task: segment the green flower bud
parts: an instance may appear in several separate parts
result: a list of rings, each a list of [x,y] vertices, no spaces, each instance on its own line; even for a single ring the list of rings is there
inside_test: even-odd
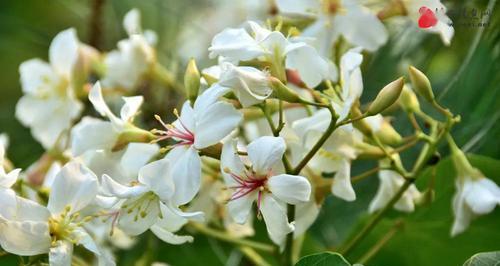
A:
[[[435,101],[434,96],[430,82],[426,75],[416,68],[410,65],[409,69],[409,73],[411,82],[415,91],[424,98],[431,103]]]
[[[416,112],[420,110],[420,106],[417,98],[415,94],[412,89],[405,85],[401,94],[399,101],[399,103],[401,107],[404,111],[409,113]]]
[[[397,101],[402,91],[404,84],[404,78],[402,77],[385,86],[379,93],[369,107],[366,113],[369,117],[370,116],[377,114],[383,111],[393,104]]]
[[[382,143],[384,143],[393,146],[400,144],[402,142],[402,138],[400,134],[396,131],[388,121],[384,120],[381,125],[380,130],[375,133]]]
[[[195,101],[198,95],[200,84],[200,72],[199,72],[194,59],[190,59],[188,63],[184,77],[184,84],[188,100],[193,104]]]
[[[112,151],[117,151],[122,149],[128,144],[132,142],[147,143],[152,141],[156,139],[155,135],[149,131],[144,130],[134,126],[130,126],[132,127],[126,129],[120,133],[115,144],[112,149]]]
[[[270,85],[273,90],[276,97],[281,100],[292,103],[303,103],[303,99],[294,91],[285,85],[278,79],[274,77],[270,77],[269,80]]]

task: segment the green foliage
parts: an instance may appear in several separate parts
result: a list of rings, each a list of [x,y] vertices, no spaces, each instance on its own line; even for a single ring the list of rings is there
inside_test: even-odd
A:
[[[419,206],[415,212],[410,214],[399,213],[395,211],[391,212],[361,244],[348,259],[359,258],[393,227],[399,217],[403,217],[403,226],[395,235],[366,265],[395,265],[404,266],[431,265],[450,266],[459,265],[473,254],[499,246],[500,231],[496,230],[500,219],[500,212],[498,208],[493,212],[473,220],[469,228],[463,233],[453,238],[449,237],[453,219],[451,207],[452,197],[455,192],[455,186],[454,182],[455,174],[452,161],[448,158],[443,160],[434,168],[428,168],[416,182],[421,191],[434,181],[435,199],[430,205]],[[488,177],[499,183],[500,179],[500,161],[482,156],[470,155],[469,158],[474,166],[478,168]]]
[[[319,253],[311,255],[306,256],[300,259],[295,265],[296,266],[351,266],[351,264],[344,259],[340,254],[331,252],[321,252],[323,253]]]
[[[464,263],[464,266],[493,266],[500,265],[500,251],[496,251],[492,252],[485,252],[479,253],[474,255],[470,258]]]

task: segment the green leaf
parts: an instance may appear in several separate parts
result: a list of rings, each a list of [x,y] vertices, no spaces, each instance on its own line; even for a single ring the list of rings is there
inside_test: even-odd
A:
[[[323,253],[319,253],[306,256],[300,259],[295,265],[296,266],[351,266],[351,264],[344,259],[340,254],[331,252],[321,252]]]
[[[484,252],[475,254],[464,263],[463,266],[495,266],[500,265],[500,251],[495,251],[491,252]]]

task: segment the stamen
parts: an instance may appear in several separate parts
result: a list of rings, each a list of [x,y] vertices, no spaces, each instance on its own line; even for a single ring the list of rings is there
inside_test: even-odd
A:
[[[261,214],[260,210],[262,198],[263,193],[266,191],[266,183],[268,179],[271,174],[271,170],[267,175],[263,176],[259,176],[253,171],[246,171],[244,177],[231,172],[227,167],[222,170],[230,175],[237,184],[237,185],[227,187],[230,189],[234,189],[235,191],[232,195],[229,201],[236,200],[248,195],[253,192],[258,191],[257,202],[257,214],[259,218]]]
[[[163,121],[159,115],[155,115],[155,119],[159,121],[159,123],[167,130],[165,131],[155,129],[150,131],[158,135],[158,138],[152,142],[157,142],[162,141],[168,139],[174,139],[180,141],[172,146],[192,145],[194,142],[194,132],[190,131],[180,118],[178,111],[174,108],[174,115],[176,116],[179,123],[180,127],[176,127],[175,125],[171,124],[167,124]]]

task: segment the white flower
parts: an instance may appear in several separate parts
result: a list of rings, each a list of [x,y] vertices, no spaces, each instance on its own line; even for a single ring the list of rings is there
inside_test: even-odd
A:
[[[24,95],[17,104],[16,109],[16,116],[24,126],[30,127],[34,138],[40,142],[46,149],[52,148],[58,139],[62,137],[62,133],[70,128],[72,123],[80,114],[83,107],[80,101],[75,98],[75,91],[80,88],[75,88],[72,80],[74,72],[75,65],[79,59],[79,53],[83,46],[78,40],[74,29],[68,29],[58,34],[53,40],[49,49],[49,64],[39,59],[32,59],[22,63],[19,68]]]
[[[464,177],[456,179],[456,193],[453,198],[453,211],[455,218],[451,232],[452,237],[465,231],[469,225],[473,217],[490,213],[494,210],[497,205],[500,205],[500,187],[491,180],[484,177]]]
[[[5,151],[7,142],[7,138],[5,136],[4,139],[6,141],[0,141],[0,192],[1,190],[10,189],[15,184],[21,171],[21,169],[15,169],[7,173],[5,170],[4,166],[5,160]],[[2,137],[5,135],[1,135]]]
[[[247,150],[250,165],[246,166],[235,150],[235,144],[232,140],[224,144],[221,159],[221,167],[226,184],[235,190],[228,204],[229,213],[237,223],[244,224],[247,220],[254,201],[257,203],[258,213],[262,213],[271,240],[282,247],[287,234],[294,230],[293,225],[288,222],[287,216],[286,203],[293,204],[305,203],[309,200],[311,192],[311,186],[305,177],[295,175],[281,174],[281,160],[286,148],[284,140],[279,137],[270,137],[266,136],[257,139],[250,143]]]
[[[331,56],[333,45],[341,35],[350,43],[356,46],[360,46],[369,51],[375,51],[386,42],[388,38],[388,34],[384,26],[380,20],[366,8],[358,3],[356,0],[344,0],[326,1],[322,4],[320,1],[308,0],[277,0],[276,3],[280,11],[286,15],[315,19],[315,21],[304,30],[303,35],[316,38],[315,44],[320,54],[328,58]]]
[[[350,171],[351,161],[357,157],[358,152],[355,147],[357,143],[362,142],[362,135],[351,125],[346,125],[336,129],[318,152],[309,163],[310,169],[316,172],[335,173],[332,184],[332,194],[347,201],[354,201],[356,196],[350,180],[351,176]],[[330,113],[327,109],[322,109],[314,114],[313,116],[298,120],[293,123],[293,128],[297,133],[302,142],[304,147],[311,148],[319,140],[326,130],[332,118]]]
[[[227,62],[221,63],[221,71],[218,83],[221,86],[231,88],[241,103],[244,108],[261,102],[271,95],[273,91],[269,86],[268,78],[268,74],[255,68],[243,66],[239,67]]]
[[[242,115],[229,103],[218,100],[221,96],[228,92],[227,88],[214,85],[198,97],[192,108],[187,100],[182,107],[180,116],[174,123],[169,125],[162,123],[167,131],[157,131],[161,134],[160,139],[172,139],[178,142],[173,147],[173,148],[165,157],[170,159],[173,165],[175,192],[176,205],[183,205],[192,200],[200,188],[201,182],[201,160],[198,151],[218,143],[235,129],[242,119]]]
[[[149,229],[156,235],[163,240],[172,244],[180,244],[188,241],[192,241],[192,237],[188,236],[177,236],[173,232],[178,231],[189,219],[198,220],[203,220],[203,213],[199,212],[187,213],[178,209],[175,188],[173,177],[176,173],[172,171],[171,165],[169,159],[162,159],[148,164],[142,167],[139,172],[137,181],[133,182],[127,187],[117,182],[107,175],[103,175],[102,180],[103,193],[107,196],[111,196],[126,200],[120,206],[118,222],[118,226],[125,232],[131,235],[139,235]]]
[[[376,195],[370,203],[369,208],[369,212],[372,213],[380,209],[384,208],[387,204],[398,191],[405,182],[405,179],[401,175],[396,172],[392,170],[379,170],[379,177],[380,183]],[[403,194],[394,206],[395,209],[400,211],[407,212],[413,212],[415,208],[415,202],[421,198],[421,194],[418,190],[415,185],[412,184]],[[380,163],[380,167],[387,167],[391,164],[386,160],[382,160]]]
[[[138,84],[138,83],[151,68],[156,59],[156,53],[153,47],[157,38],[153,31],[147,31],[143,32],[140,23],[140,14],[137,9],[133,9],[124,16],[123,25],[130,38],[118,42],[118,50],[111,51],[105,56],[104,63],[106,68],[106,72],[102,82],[105,87],[120,88],[124,89],[128,91],[133,90]]]
[[[83,246],[96,255],[99,260],[99,265],[114,265],[114,261],[109,261],[109,257],[101,256],[100,250],[83,226],[92,217],[81,217],[79,213],[95,199],[98,189],[97,177],[87,168],[77,162],[70,162],[63,167],[56,177],[53,183],[47,207],[42,206],[35,202],[18,197],[9,197],[2,200],[4,206],[0,211],[0,244],[5,251],[22,256],[30,256],[48,253],[50,265],[71,265],[71,261],[74,243]]]
[[[143,96],[123,97],[125,103],[122,107],[120,113],[120,117],[115,116],[106,103],[103,97],[100,83],[96,82],[89,93],[89,99],[98,113],[109,119],[109,122],[90,117],[85,117],[72,129],[71,136],[71,147],[73,156],[78,156],[89,150],[111,150],[115,145],[120,134],[127,130],[135,130],[136,128],[132,123],[143,101]]]
[[[215,36],[209,49],[211,57],[221,56],[224,60],[236,63],[240,61],[246,61],[261,58],[272,63],[275,68],[285,70],[281,68],[284,68],[297,71],[302,81],[309,87],[316,87],[323,79],[336,79],[336,71],[335,66],[321,57],[313,47],[301,41],[291,40],[287,39],[281,32],[275,31],[270,31],[262,27],[255,22],[249,21],[250,32],[242,28],[238,29],[228,28]]]
[[[401,2],[403,3],[409,18],[417,23],[422,15],[421,12],[425,12],[426,10],[430,10],[437,19],[437,23],[433,26],[428,28],[424,28],[424,30],[429,32],[436,33],[440,35],[441,39],[445,45],[450,45],[452,38],[454,34],[454,28],[450,26],[451,20],[446,14],[447,9],[441,2],[440,0],[405,0]]]

